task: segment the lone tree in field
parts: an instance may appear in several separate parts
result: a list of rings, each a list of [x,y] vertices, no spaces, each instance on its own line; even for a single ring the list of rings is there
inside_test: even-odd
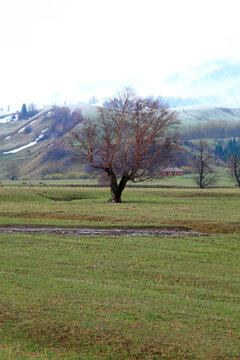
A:
[[[235,152],[235,154],[231,157],[228,160],[228,165],[230,170],[230,174],[232,177],[236,182],[236,187],[237,185],[240,189],[240,154],[239,152]]]
[[[98,120],[83,120],[80,125],[70,132],[67,141],[68,145],[78,153],[83,161],[89,164],[94,168],[106,173],[110,180],[111,196],[111,200],[118,203],[121,202],[121,195],[128,181],[137,182],[159,176],[162,169],[168,165],[178,147],[176,140],[174,125],[178,124],[175,112],[171,111],[161,101],[136,96],[133,90],[125,88],[121,93],[104,103],[105,106],[98,109]]]
[[[10,166],[7,168],[7,172],[6,177],[9,179],[15,181],[13,180],[18,180],[19,176],[19,168],[18,170],[17,166],[13,165],[14,166]]]
[[[214,168],[214,159],[209,146],[207,142],[203,140],[199,140],[198,145],[198,154],[196,157],[196,159],[193,164],[192,168],[194,175],[193,179],[198,186],[202,189],[214,184],[216,181],[216,174]]]

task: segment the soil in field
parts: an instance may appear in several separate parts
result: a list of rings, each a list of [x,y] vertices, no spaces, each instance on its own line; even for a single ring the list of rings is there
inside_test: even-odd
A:
[[[120,236],[156,236],[163,235],[161,236],[198,235],[202,235],[202,233],[189,229],[185,227],[106,227],[102,228],[94,227],[78,227],[70,228],[66,227],[44,226],[40,226],[17,225],[13,226],[0,226],[0,233],[26,233],[49,234],[63,235],[82,236],[97,236],[101,235]]]

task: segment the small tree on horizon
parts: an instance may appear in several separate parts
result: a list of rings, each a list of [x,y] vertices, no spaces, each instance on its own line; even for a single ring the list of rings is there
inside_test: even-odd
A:
[[[22,106],[21,113],[21,117],[22,119],[27,118],[27,108],[25,102]]]
[[[168,109],[161,101],[148,98],[137,97],[132,89],[125,88],[121,93],[105,102],[105,107],[99,107],[98,112],[99,117],[96,121],[87,119],[70,131],[66,142],[71,149],[74,149],[82,161],[101,172],[106,173],[110,182],[111,196],[111,200],[117,203],[121,202],[122,193],[128,181],[136,182],[159,177],[162,169],[167,166],[172,159],[178,147],[176,139],[176,132],[174,126],[179,123],[176,117],[176,113]]]
[[[198,147],[198,153],[196,157],[196,160],[193,162],[192,169],[193,174],[195,174],[193,177],[194,182],[202,189],[207,187],[216,183],[217,180],[216,175],[214,168],[214,158],[208,143],[207,142],[203,140],[199,140],[197,147]]]

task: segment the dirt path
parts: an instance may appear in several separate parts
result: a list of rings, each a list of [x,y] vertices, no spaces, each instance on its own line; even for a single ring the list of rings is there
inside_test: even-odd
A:
[[[70,235],[75,236],[97,236],[101,235],[120,236],[174,236],[199,235],[203,235],[202,233],[195,231],[182,227],[111,227],[107,228],[91,227],[86,227],[70,228],[66,227],[44,226],[39,226],[37,227],[25,225],[17,225],[13,226],[0,226],[0,233],[20,233],[43,234]]]

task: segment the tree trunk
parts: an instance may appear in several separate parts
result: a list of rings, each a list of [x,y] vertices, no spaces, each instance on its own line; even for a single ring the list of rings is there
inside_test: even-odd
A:
[[[239,161],[237,157],[237,155],[235,152],[234,156],[234,160],[233,164],[234,170],[234,174],[237,184],[238,187],[240,187],[240,180],[238,168],[239,164],[238,163]]]
[[[117,179],[114,173],[111,169],[107,169],[106,171],[110,179],[111,199],[110,197],[109,202],[115,202],[115,195],[117,191],[118,186],[117,181]]]
[[[114,201],[117,203],[121,203],[122,202],[121,197],[123,190],[124,190],[127,183],[129,179],[128,175],[123,175],[117,187],[117,191],[116,192]]]
[[[126,185],[129,180],[129,176],[127,174],[123,174],[119,184],[117,183],[117,179],[115,175],[112,170],[108,169],[107,168],[107,173],[110,179],[111,198],[112,199],[108,200],[116,203],[120,203],[122,202],[121,197],[122,193],[125,188]]]

